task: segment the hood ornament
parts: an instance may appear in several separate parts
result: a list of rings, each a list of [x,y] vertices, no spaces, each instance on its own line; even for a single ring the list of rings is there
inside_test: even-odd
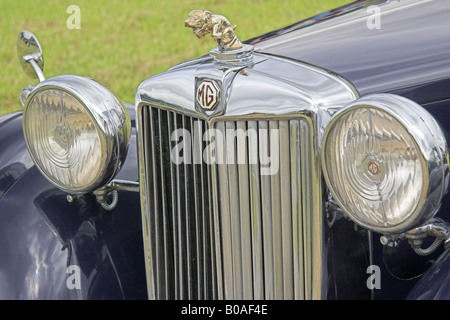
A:
[[[203,39],[207,34],[211,34],[212,38],[217,42],[220,51],[236,50],[241,49],[243,45],[234,33],[236,26],[231,25],[227,18],[223,16],[214,14],[206,10],[192,10],[189,14],[188,18],[185,21],[185,27],[192,28],[193,32],[199,39]]]
[[[232,71],[247,75],[245,68],[253,66],[253,46],[246,44],[242,44],[234,32],[236,26],[231,24],[227,18],[221,15],[212,14],[209,10],[192,10],[185,21],[185,27],[192,29],[197,38],[202,39],[209,33],[219,46],[210,50],[210,54],[214,59],[214,64],[200,68],[196,71],[195,80],[195,106],[197,110],[209,116],[220,114],[224,111],[226,102],[225,96],[226,90],[226,86],[230,84],[226,78],[234,73]]]

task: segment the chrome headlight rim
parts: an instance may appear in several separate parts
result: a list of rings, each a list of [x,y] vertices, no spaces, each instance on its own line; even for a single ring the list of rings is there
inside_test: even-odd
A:
[[[83,194],[91,192],[110,182],[117,174],[121,168],[126,158],[131,132],[131,123],[127,110],[121,101],[110,91],[102,85],[90,78],[74,75],[61,75],[47,79],[36,86],[26,100],[23,113],[23,130],[25,141],[31,157],[36,166],[43,175],[56,187],[68,193],[75,194]],[[41,161],[30,151],[32,146],[26,131],[28,120],[32,121],[28,115],[30,104],[36,96],[47,90],[55,90],[63,92],[69,95],[79,103],[87,113],[94,126],[100,141],[101,150],[101,170],[92,173],[94,177],[89,185],[77,187],[74,186],[66,187],[54,179],[50,177],[40,165]]]
[[[321,161],[323,176],[329,191],[334,199],[347,216],[359,225],[367,229],[384,234],[400,234],[422,224],[434,216],[438,210],[442,199],[447,190],[449,182],[449,155],[445,136],[441,128],[434,118],[420,105],[406,98],[397,95],[384,93],[382,94],[371,94],[360,98],[347,105],[336,113],[326,127],[321,142]],[[374,226],[358,219],[343,203],[338,191],[334,187],[327,169],[326,143],[335,125],[347,114],[361,108],[370,108],[388,114],[400,124],[409,135],[417,151],[422,170],[423,182],[421,193],[418,201],[410,215],[402,221],[396,224],[387,226]]]

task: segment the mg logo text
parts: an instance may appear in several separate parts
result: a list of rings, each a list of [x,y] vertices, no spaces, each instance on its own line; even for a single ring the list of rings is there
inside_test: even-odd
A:
[[[214,81],[210,80],[203,80],[197,88],[196,94],[196,98],[199,105],[202,109],[207,110],[213,110],[218,105],[219,101],[219,96],[220,90],[218,86]]]

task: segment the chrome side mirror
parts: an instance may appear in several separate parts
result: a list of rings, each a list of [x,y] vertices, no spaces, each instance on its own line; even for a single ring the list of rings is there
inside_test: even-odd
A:
[[[19,35],[17,42],[17,51],[20,63],[23,69],[27,75],[33,78],[37,77],[40,82],[44,81],[45,77],[43,73],[44,61],[42,50],[40,45],[36,37],[32,32],[24,30]]]

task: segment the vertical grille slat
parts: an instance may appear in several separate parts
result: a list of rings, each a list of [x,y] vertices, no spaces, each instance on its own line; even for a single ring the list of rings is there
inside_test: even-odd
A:
[[[253,299],[252,247],[251,224],[250,208],[249,181],[249,172],[248,149],[247,135],[252,133],[248,132],[246,121],[236,121],[236,128],[237,157],[238,171],[239,197],[240,225],[241,246],[242,272],[242,298],[247,299]]]
[[[196,286],[198,290],[196,299],[204,299],[204,290],[203,283],[205,282],[203,265],[204,257],[203,223],[204,211],[203,205],[204,201],[202,189],[203,189],[202,182],[203,184],[202,175],[202,169],[200,164],[202,159],[201,150],[202,143],[199,139],[201,132],[201,128],[198,121],[196,121],[191,117],[190,122],[192,133],[191,137],[192,139],[192,147],[193,153],[192,157],[194,185],[194,211],[195,217],[196,253],[197,270],[196,275],[197,280]]]
[[[302,231],[303,236],[304,258],[304,263],[305,267],[304,272],[306,279],[304,279],[304,299],[311,299],[312,287],[311,289],[312,279],[312,254],[311,241],[309,240],[312,236],[311,231],[311,223],[312,215],[308,214],[302,214],[303,222],[303,227]],[[300,165],[301,185],[306,186],[311,185],[311,164],[308,157],[304,157],[304,158]],[[311,191],[307,188],[302,188],[302,198],[303,212],[306,213],[311,212],[313,201],[313,199],[309,197]],[[309,131],[304,123],[300,123],[300,137],[307,141],[309,140]],[[300,154],[307,154],[307,143],[300,143]]]
[[[146,249],[148,253],[149,291],[151,299],[304,299],[313,297],[314,248],[312,243],[316,195],[314,185],[314,147],[312,143],[312,124],[306,119],[269,119],[231,120],[211,122],[175,111],[153,106],[143,107],[139,119],[142,130],[143,156],[145,167],[140,169],[145,175],[143,182],[146,202],[143,220],[147,236]]]
[[[300,168],[302,155],[300,151],[300,142],[299,123],[296,121],[290,121],[290,145],[291,153],[290,157],[291,179],[291,192],[292,214],[293,242],[293,257],[294,279],[294,299],[304,299],[304,264],[303,245],[304,241],[302,233],[303,227],[303,222],[302,218],[303,214],[302,201],[301,202],[302,196],[301,175]]]
[[[273,237],[271,191],[271,176],[267,174],[268,167],[261,162],[262,158],[264,163],[269,152],[269,141],[268,130],[269,128],[268,121],[259,121],[258,124],[260,167],[261,197],[261,206],[263,238],[264,275],[265,289],[265,299],[275,299],[274,269],[273,250]]]
[[[170,186],[171,215],[172,221],[172,245],[173,267],[173,291],[171,297],[180,297],[181,293],[181,280],[180,273],[181,258],[180,253],[178,249],[179,239],[178,227],[179,223],[177,218],[177,214],[179,210],[177,199],[178,192],[178,188],[177,169],[175,164],[171,160],[169,164]],[[175,119],[176,115],[172,112],[167,112],[167,119],[168,139],[170,147],[170,153],[174,147],[172,143],[171,144],[172,134],[176,128]]]
[[[222,245],[221,237],[219,235],[221,231],[219,209],[219,204],[217,187],[213,187],[214,181],[217,181],[217,170],[215,170],[215,166],[212,159],[216,159],[218,156],[215,148],[212,147],[212,141],[216,139],[211,133],[213,126],[208,124],[206,134],[206,139],[209,143],[206,148],[207,152],[210,156],[206,158],[208,161],[208,183],[209,189],[210,209],[210,213],[213,218],[211,220],[211,237],[213,244],[211,251],[212,259],[214,259],[214,263],[212,264],[213,276],[214,279],[213,284],[214,289],[213,296],[216,299],[223,299],[224,286],[223,282],[222,253],[221,249]]]
[[[236,141],[236,123],[231,121],[226,123],[226,131],[225,136],[226,144],[225,148],[226,152],[226,161],[225,165],[227,170],[228,177],[229,199],[231,230],[231,241],[232,245],[231,249],[232,255],[233,281],[233,296],[237,299],[242,299],[243,297],[242,275],[241,236],[241,220],[239,190],[239,185],[237,157],[237,149],[235,145]]]
[[[284,155],[280,157],[279,168],[280,183],[281,219],[282,241],[282,255],[283,277],[283,298],[289,300],[294,298],[294,281],[293,258],[293,227],[292,220],[293,218],[291,202],[291,188],[290,179],[291,175],[290,162],[291,156],[290,151],[289,123],[287,120],[279,121],[279,127],[280,155]]]
[[[261,203],[261,184],[260,180],[259,155],[258,125],[257,121],[248,121],[248,127],[249,137],[248,141],[249,147],[249,164],[250,170],[249,174],[250,178],[250,205],[252,244],[253,268],[254,298],[259,300],[264,299],[265,295],[264,269],[263,252],[263,235],[262,226]]]
[[[168,289],[173,286],[172,284],[173,278],[170,274],[172,269],[172,258],[169,254],[171,244],[171,240],[169,236],[170,224],[169,214],[170,194],[166,192],[167,181],[169,178],[167,170],[163,169],[164,158],[168,151],[168,145],[162,142],[164,141],[168,141],[168,136],[164,126],[158,125],[158,137],[159,151],[157,155],[160,169],[160,179],[161,183],[160,187],[161,193],[162,227],[162,237],[163,247],[161,248],[164,259],[163,268],[165,276],[162,280],[166,282],[163,285],[165,290],[164,294],[166,298],[170,298],[171,293]],[[158,123],[166,123],[167,121],[166,112],[159,110],[158,109],[157,118]],[[164,201],[167,197],[168,201]]]
[[[197,299],[197,287],[195,282],[197,270],[195,245],[196,241],[195,236],[195,213],[194,172],[192,162],[192,145],[190,141],[190,135],[188,136],[183,136],[183,155],[185,156],[184,167],[184,200],[185,198],[184,207],[184,222],[186,237],[186,242],[183,244],[186,246],[187,258],[187,280],[186,287],[188,294],[188,299],[190,300]],[[182,115],[182,127],[184,132],[191,133],[190,119],[186,116]]]
[[[162,217],[159,213],[162,201],[162,197],[159,196],[161,183],[161,177],[160,172],[158,172],[159,165],[158,154],[160,146],[158,144],[158,137],[159,131],[157,126],[158,122],[157,115],[158,109],[150,109],[150,130],[151,134],[150,139],[152,147],[151,152],[151,161],[157,165],[152,167],[154,180],[156,186],[153,189],[153,215],[155,230],[154,236],[156,256],[155,263],[156,273],[159,275],[164,275],[164,271],[165,265],[164,266],[165,259],[163,250],[164,246],[162,237],[163,229]],[[165,299],[165,276],[158,276],[156,283],[158,295]]]
[[[219,190],[219,200],[221,221],[220,219],[222,239],[221,244],[222,255],[229,258],[222,260],[224,279],[224,292],[226,297],[233,296],[234,289],[233,272],[232,247],[232,239],[230,202],[228,173],[226,163],[227,159],[227,155],[225,151],[226,144],[225,127],[225,122],[219,122],[216,127],[215,135],[217,158],[217,167]]]
[[[151,204],[155,202],[152,189],[152,184],[154,180],[153,175],[153,166],[146,165],[139,168],[146,180],[140,182],[142,183],[142,189],[146,191],[142,198],[146,197],[146,202],[143,206],[143,235],[146,242],[145,252],[146,264],[148,271],[152,275],[156,273],[155,258],[153,253],[156,251],[155,246],[154,234],[153,230],[155,229],[154,222],[154,211]],[[145,163],[151,163],[152,146],[151,135],[150,136],[151,129],[150,108],[143,108],[142,113],[142,128],[144,133],[142,136],[142,142],[145,147],[141,155]],[[153,276],[148,276],[147,279],[148,294],[150,299],[157,299],[158,297],[156,291],[157,285]]]
[[[280,153],[279,147],[280,142],[279,137],[279,126],[278,121],[269,121],[269,128],[268,136],[269,142],[269,150],[271,170],[270,178],[271,186],[271,198],[272,232],[273,254],[274,291],[274,297],[277,299],[284,299],[283,276],[283,259],[282,236],[281,204],[280,171],[279,173]]]
[[[185,191],[184,166],[180,159],[175,165],[176,169],[177,191],[176,197],[177,201],[176,221],[177,227],[178,244],[177,251],[180,258],[179,265],[179,294],[178,298],[183,299],[188,299],[187,284],[188,279],[187,272],[187,258],[186,241],[187,241],[185,229],[186,224],[183,212],[185,208]],[[183,129],[182,115],[176,114],[174,116],[174,129],[178,132]],[[174,149],[176,156],[180,156],[180,152],[184,149],[184,141],[180,142],[177,139]],[[175,161],[171,157],[169,161]]]

